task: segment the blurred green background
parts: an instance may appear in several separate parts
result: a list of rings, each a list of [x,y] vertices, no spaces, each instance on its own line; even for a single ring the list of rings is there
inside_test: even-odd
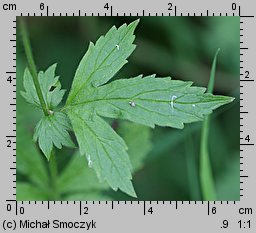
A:
[[[212,61],[217,48],[222,48],[218,57],[214,94],[220,94],[232,96],[236,98],[234,102],[217,110],[212,114],[209,141],[209,148],[218,200],[239,200],[239,47],[239,17],[142,17],[135,32],[136,36],[135,43],[137,47],[134,53],[130,56],[128,64],[117,74],[115,78],[127,78],[137,76],[138,74],[164,76],[170,76],[174,79],[189,80],[193,81],[195,85],[207,87]],[[186,125],[183,130],[157,127],[153,129],[125,122],[109,120],[113,127],[127,142],[134,170],[133,181],[139,200],[202,200],[199,182],[199,158],[201,122]],[[98,37],[106,33],[112,25],[120,26],[124,23],[130,23],[136,17],[28,17],[27,21],[34,57],[38,70],[44,70],[54,63],[58,63],[57,70],[63,88],[69,90],[77,67],[88,46],[90,41],[95,42]],[[17,179],[17,200],[49,200],[53,199],[48,165],[46,160],[32,139],[34,127],[43,114],[25,102],[20,95],[22,84],[23,73],[26,66],[26,60],[19,34],[19,28],[17,28]],[[111,191],[106,184],[98,182],[97,178],[92,170],[88,168],[85,158],[79,156],[77,150],[65,149],[57,150],[58,174],[58,199],[63,200],[131,200],[131,198],[121,192]]]

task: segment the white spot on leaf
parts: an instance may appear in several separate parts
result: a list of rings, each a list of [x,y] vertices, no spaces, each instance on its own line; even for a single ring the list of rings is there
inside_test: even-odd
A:
[[[193,104],[191,105],[194,107],[197,105]]]
[[[174,95],[172,97],[171,95],[171,100],[170,104],[173,111],[174,104],[174,100],[178,97]]]
[[[118,51],[120,48],[121,47],[117,44],[115,45],[117,49]]]
[[[92,168],[92,161],[90,155],[87,156],[88,163],[88,167],[91,168]]]
[[[51,115],[55,114],[54,113],[54,111],[50,110],[48,110],[48,114]]]
[[[129,101],[129,103],[131,107],[135,107],[136,105],[134,101]]]

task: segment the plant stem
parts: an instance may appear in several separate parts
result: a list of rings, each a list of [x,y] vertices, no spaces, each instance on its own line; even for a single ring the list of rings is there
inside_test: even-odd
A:
[[[202,194],[204,200],[216,200],[216,191],[214,185],[214,180],[213,178],[211,164],[208,149],[208,140],[209,132],[210,118],[208,115],[204,120],[201,133],[200,155],[200,178]],[[217,56],[220,50],[221,49],[218,49],[215,55],[212,66],[210,75],[210,79],[208,84],[207,93],[213,93],[215,75]]]
[[[28,33],[24,19],[21,17],[19,21],[20,30],[23,44],[28,63],[28,68],[33,79],[33,81],[40,103],[45,116],[49,116],[49,111],[45,102],[40,85],[38,78],[37,71],[32,52],[29,39]],[[51,196],[53,200],[58,200],[59,198],[59,194],[57,186],[57,179],[58,175],[57,164],[55,156],[54,149],[51,151],[51,155],[49,163],[50,181],[51,179],[50,187],[51,185]]]
[[[51,155],[49,163],[49,167],[51,184],[51,196],[53,200],[58,200],[59,198],[59,193],[57,185],[58,170],[57,166],[57,162],[55,157],[54,148],[51,153]]]
[[[212,200],[216,200],[216,195],[215,190],[213,177],[212,173],[211,164],[208,151],[208,144],[209,124],[209,116],[207,116],[203,123],[203,125],[201,133],[201,137],[200,156],[200,178],[203,200],[208,200],[208,201]]]
[[[19,21],[20,30],[23,44],[24,48],[28,63],[28,68],[31,74],[40,103],[45,116],[48,116],[49,114],[46,103],[45,103],[42,92],[37,76],[37,72],[35,63],[33,57],[31,48],[28,34],[25,22],[22,16]]]

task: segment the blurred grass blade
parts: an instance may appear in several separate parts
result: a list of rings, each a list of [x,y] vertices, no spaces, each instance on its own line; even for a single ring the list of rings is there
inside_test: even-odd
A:
[[[212,174],[212,170],[211,165],[208,149],[208,138],[209,134],[210,116],[207,116],[204,121],[203,124],[201,133],[200,154],[200,176],[201,188],[203,200],[216,200],[216,194],[214,182]],[[210,75],[210,79],[208,85],[207,92],[209,93],[213,93],[215,75],[217,58],[220,49],[218,49],[215,54],[214,60],[213,61]]]
[[[211,93],[211,94],[213,93],[215,78],[216,65],[217,61],[217,57],[219,53],[220,49],[221,48],[218,48],[215,54],[214,60],[213,61],[211,70],[210,77],[207,90],[207,93]]]

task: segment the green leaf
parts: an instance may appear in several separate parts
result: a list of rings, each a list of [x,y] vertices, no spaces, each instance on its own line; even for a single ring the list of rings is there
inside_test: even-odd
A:
[[[51,66],[44,72],[40,71],[38,75],[38,78],[40,86],[42,91],[43,97],[46,103],[48,109],[52,110],[54,108],[58,106],[58,105],[61,101],[65,92],[65,90],[61,90],[61,85],[59,81],[59,77],[55,77],[55,74],[56,64],[55,64]],[[32,104],[40,108],[41,108],[40,102],[34,85],[32,77],[28,69],[26,67],[24,74],[24,80],[23,82],[24,88],[26,92],[21,92],[22,96],[26,99],[27,102]]]
[[[124,119],[132,121],[136,123],[143,124],[152,127],[156,125],[163,126],[168,126],[176,128],[183,128],[185,123],[189,123],[203,120],[205,116],[211,113],[213,109],[217,108],[232,101],[234,98],[223,96],[215,96],[204,91],[207,89],[200,87],[192,87],[192,82],[186,82],[177,80],[173,80],[169,77],[165,78],[156,78],[152,76],[143,77],[140,76],[128,79],[117,80],[103,86],[95,88],[90,92],[85,93],[84,99],[80,99],[79,103],[73,104],[69,107],[72,111],[79,115],[86,109],[86,111],[95,114],[106,117]]]
[[[105,83],[109,80],[127,63],[127,59],[131,53],[132,53],[136,46],[132,44],[135,38],[133,34],[139,20],[137,20],[127,26],[126,24],[122,25],[118,30],[114,25],[105,36],[101,36],[96,43],[97,44],[90,43],[88,50],[82,59],[76,72],[75,77],[73,81],[72,87],[68,97],[67,104],[80,103],[80,99],[84,99],[85,93],[86,95],[85,89],[90,87],[96,87],[101,85]]]
[[[107,200],[111,198],[102,194],[102,191],[107,191],[109,187],[106,182],[98,182],[98,178],[93,170],[89,168],[85,162],[85,157],[78,152],[73,155],[71,160],[58,179],[58,190],[64,195],[68,194],[65,200],[85,200],[95,200],[95,198],[99,197],[99,200]],[[131,162],[133,168],[133,172],[135,172],[141,168],[143,164],[143,161],[148,153],[152,147],[151,138],[151,134],[152,130],[150,128],[140,125],[128,122],[119,122],[117,131],[123,137],[128,146]]]
[[[106,181],[110,185],[112,189],[117,190],[118,188],[124,192],[132,196],[136,196],[136,195],[131,182],[131,166],[128,155],[126,151],[127,147],[124,141],[116,133],[103,119],[96,115],[89,114],[85,111],[77,113],[73,112],[70,108],[70,111],[68,111],[68,115],[71,121],[80,148],[80,152],[82,155],[86,155],[88,162],[88,166],[94,168],[98,177],[102,181]]]
[[[55,77],[56,63],[48,68],[45,72],[39,71],[38,77],[39,83],[42,91],[43,97],[49,110],[49,115],[42,118],[38,123],[36,127],[34,136],[34,140],[39,142],[39,146],[42,151],[49,161],[51,153],[54,144],[57,148],[61,149],[63,145],[70,147],[75,147],[69,135],[68,130],[72,130],[71,126],[67,117],[65,113],[58,112],[54,112],[53,109],[58,106],[62,99],[65,92],[65,90],[61,90],[61,85],[59,81],[59,77]],[[28,102],[41,109],[41,105],[34,85],[32,77],[28,69],[25,69],[24,76],[23,84],[26,92],[21,92],[21,94],[26,100]]]
[[[69,147],[75,147],[74,143],[72,141],[68,132],[68,130],[71,130],[71,126],[69,120],[66,115],[65,113],[60,112],[56,112],[51,115],[47,116],[44,116],[38,123],[35,130],[34,137],[33,136],[34,141],[38,141],[39,145],[40,148],[48,160],[50,159],[51,152],[53,148],[53,145],[60,149],[62,148],[62,145]]]
[[[184,123],[189,123],[205,119],[204,116],[210,114],[212,110],[224,104],[231,102],[233,98],[222,96],[216,96],[209,94],[205,94],[205,88],[195,87],[191,87],[192,82],[186,82],[173,80],[169,77],[165,78],[157,78],[153,75],[143,78],[140,76],[134,78],[118,80],[105,85],[114,75],[127,61],[127,59],[136,46],[132,44],[135,37],[133,34],[138,22],[138,20],[128,25],[125,24],[118,29],[114,27],[103,37],[98,40],[95,45],[91,43],[87,52],[80,63],[75,75],[71,90],[64,109],[70,118],[80,149],[81,155],[86,155],[90,165],[94,168],[100,180],[106,180],[111,187],[115,190],[119,188],[130,195],[136,196],[131,181],[131,168],[129,159],[126,150],[126,146],[123,141],[115,132],[100,116],[104,117],[124,119],[148,126],[154,127],[155,125],[164,126],[169,126],[177,128],[183,128]]]

